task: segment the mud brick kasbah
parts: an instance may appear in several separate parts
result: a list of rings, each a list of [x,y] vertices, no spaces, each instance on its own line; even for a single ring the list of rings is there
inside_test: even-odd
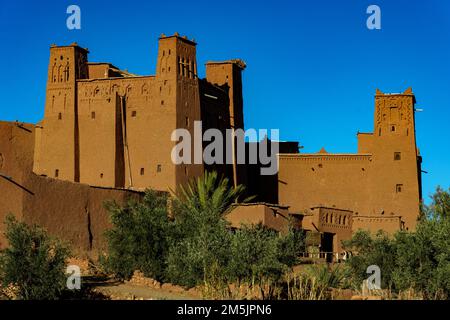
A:
[[[215,170],[229,178],[233,183],[246,185],[248,193],[257,196],[254,203],[236,204],[228,218],[234,228],[243,223],[262,223],[281,232],[287,230],[288,220],[318,236],[321,251],[340,252],[342,240],[348,239],[358,228],[375,232],[380,229],[392,234],[398,230],[414,230],[421,203],[421,159],[416,143],[415,120],[415,97],[410,87],[402,93],[386,94],[377,89],[375,95],[374,131],[370,133],[357,133],[358,152],[353,154],[331,154],[324,149],[312,154],[299,153],[298,142],[279,142],[278,175],[266,176],[260,175],[261,164],[239,165],[174,164],[170,157],[175,143],[170,139],[173,129],[184,128],[194,134],[194,121],[202,121],[203,129],[216,128],[220,130],[244,128],[242,84],[242,73],[247,65],[239,59],[206,63],[206,78],[197,78],[196,42],[176,33],[170,36],[160,35],[155,76],[139,76],[120,69],[108,62],[88,62],[88,50],[74,43],[66,46],[50,45],[44,120],[36,124],[16,122],[0,122],[0,221],[10,212],[25,222],[39,224],[55,235],[71,243],[78,251],[94,253],[104,248],[103,233],[110,225],[103,203],[108,199],[124,204],[130,198],[139,199],[146,188],[167,192],[208,170]],[[6,245],[3,222],[0,228],[0,248]]]

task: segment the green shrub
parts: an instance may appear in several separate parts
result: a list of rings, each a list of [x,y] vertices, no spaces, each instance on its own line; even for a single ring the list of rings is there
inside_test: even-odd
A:
[[[229,259],[229,249],[230,241],[229,224],[223,216],[231,209],[231,205],[236,201],[243,192],[243,187],[234,188],[230,187],[228,179],[218,177],[216,173],[205,172],[203,176],[190,181],[186,186],[182,186],[178,195],[174,195],[173,210],[175,219],[167,261],[167,277],[171,282],[190,287],[202,283],[212,265],[217,265],[219,270],[223,270]]]
[[[289,222],[289,230],[287,234],[280,237],[278,244],[278,248],[279,258],[280,262],[284,264],[289,267],[295,266],[298,262],[299,254],[306,251],[306,245],[305,247],[306,239],[306,234],[305,230],[293,228],[291,222]]]
[[[372,236],[367,232],[358,231],[351,240],[345,243],[346,247],[358,253],[347,261],[353,272],[355,282],[359,287],[367,277],[366,270],[369,265],[379,265],[381,272],[382,288],[391,289],[395,293],[412,289],[420,293],[426,299],[447,299],[450,295],[450,194],[439,187],[432,197],[432,204],[425,208],[425,214],[419,222],[415,232],[399,231],[392,238],[382,233]]]
[[[205,279],[210,271],[211,266],[217,265],[219,270],[223,270],[227,262],[229,255],[229,248],[230,236],[226,228],[219,224],[210,229],[208,234],[204,236],[195,236],[181,237],[178,239],[174,237],[170,246],[167,261],[167,269],[166,271],[167,279],[173,283],[188,287],[191,287],[203,283]]]
[[[142,203],[133,202],[122,208],[113,203],[108,205],[108,209],[111,213],[113,228],[107,232],[108,246],[108,255],[103,259],[106,270],[114,273],[121,278],[129,278],[135,270],[140,270],[147,276],[185,286],[191,287],[212,281],[216,282],[253,281],[261,279],[278,279],[283,271],[294,265],[303,242],[304,234],[293,230],[283,236],[272,230],[259,226],[249,226],[233,232],[225,216],[244,191],[243,187],[232,188],[227,178],[218,178],[216,173],[207,173],[203,176],[193,180],[186,185],[180,187],[178,194],[174,194],[171,204],[172,221],[168,219],[167,198],[148,190]]]
[[[25,299],[39,300],[48,299],[56,299],[60,298],[65,288],[67,279],[65,274],[66,264],[66,260],[69,255],[69,250],[57,240],[49,237],[43,229],[37,226],[29,226],[25,223],[19,222],[10,214],[6,219],[6,235],[9,245],[0,255],[0,278],[4,287],[13,286],[17,289],[18,299]]]
[[[142,202],[130,201],[126,207],[122,208],[112,201],[106,206],[111,216],[112,228],[106,232],[106,236],[108,247],[108,255],[102,259],[102,263],[106,270],[113,273],[119,278],[129,279],[135,270],[140,270],[145,276],[154,278],[160,281],[164,277],[166,254],[167,255],[170,232],[170,226],[167,208],[167,196],[163,194],[159,194],[153,191],[146,191],[144,198]]]
[[[260,225],[254,226],[243,226],[234,233],[231,240],[230,259],[227,272],[230,280],[239,282],[244,281],[251,282],[269,278],[278,279],[286,269],[286,265],[281,262],[280,256],[282,256],[282,252],[279,251],[280,247],[280,243],[283,238],[279,236],[277,232]]]
[[[396,260],[396,242],[384,232],[380,231],[372,236],[369,232],[360,230],[353,235],[352,239],[348,241],[344,241],[344,245],[346,249],[350,249],[354,255],[347,261],[352,271],[355,288],[360,288],[364,280],[368,278],[367,269],[370,265],[377,265],[381,271],[381,288],[389,288],[393,286],[392,274],[397,265]]]
[[[450,294],[450,219],[448,218],[437,220],[427,220],[419,224],[415,233],[398,233],[395,237],[395,242],[397,247],[396,256],[397,266],[392,275],[392,280],[397,290],[405,290],[412,288],[417,291],[422,292],[426,299],[433,299],[448,298]]]

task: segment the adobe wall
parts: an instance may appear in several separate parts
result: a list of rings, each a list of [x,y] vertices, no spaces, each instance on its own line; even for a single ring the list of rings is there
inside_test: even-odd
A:
[[[334,234],[333,243],[333,252],[341,252],[343,248],[342,245],[342,241],[351,239],[354,222],[353,221],[354,216],[352,211],[325,207],[315,207],[308,210],[308,214],[303,217],[302,225],[304,229],[316,232],[325,233],[330,233]]]
[[[238,228],[243,224],[246,225],[255,225],[260,223],[267,227],[284,233],[289,230],[288,208],[275,207],[265,204],[249,204],[240,204],[235,206],[235,207],[226,217],[233,227]]]
[[[120,82],[118,86],[129,85],[126,103],[126,142],[129,147],[124,150],[125,156],[125,185],[129,186],[131,182],[134,187],[139,189],[150,188],[157,190],[166,191],[170,188],[175,189],[177,183],[175,170],[175,166],[171,159],[171,151],[175,144],[171,139],[171,133],[176,127],[176,84],[156,77],[144,79]]]
[[[399,216],[353,216],[353,232],[360,230],[365,230],[370,232],[374,234],[381,230],[386,232],[391,235],[400,230],[402,226],[402,218]]]
[[[236,129],[240,128],[244,128],[243,107],[242,84],[242,71],[246,67],[244,61],[238,60],[223,61],[221,62],[210,62],[206,63],[206,80],[211,83],[220,86],[227,85],[230,89],[228,93],[230,102],[229,107],[230,121],[231,127]]]
[[[227,146],[225,136],[226,138],[226,130],[230,128],[230,117],[229,108],[230,102],[228,92],[230,89],[227,84],[221,85],[223,86],[214,85],[203,79],[199,81],[200,89],[200,100],[202,123],[202,130],[204,132],[210,129],[215,129],[219,130],[224,138],[222,151],[224,156],[232,150],[232,146]],[[204,164],[205,171],[216,171],[218,175],[228,177],[231,186],[234,180],[234,175],[233,164],[228,164],[224,161],[221,161],[224,163]],[[208,140],[202,143],[205,150],[210,143]]]
[[[224,128],[244,129],[243,101],[242,76],[242,72],[246,67],[245,63],[239,59],[232,60],[215,62],[206,62],[206,82],[225,89],[228,96],[228,102],[225,107],[228,111],[224,118],[230,123]],[[233,163],[232,168],[232,176],[230,180],[235,182],[235,185],[243,184],[244,185],[248,184],[247,168],[245,165]],[[205,108],[202,108],[202,113]]]
[[[171,160],[171,151],[174,144],[170,139],[176,124],[174,85],[154,77],[125,78],[82,81],[78,81],[79,91],[80,154],[80,181],[91,185],[107,187],[113,186],[139,189],[143,190],[148,187],[157,190],[167,190],[175,187],[176,181],[174,166]],[[119,176],[125,172],[124,177]]]
[[[89,78],[92,79],[96,79],[107,78],[110,76],[109,71],[110,69],[109,64],[105,63],[98,63],[92,64],[94,63],[88,63],[88,70]]]
[[[34,148],[34,126],[27,124],[19,125],[15,123],[0,122],[0,152],[1,156],[0,167],[0,173],[9,178],[0,177],[0,248],[6,247],[6,242],[4,236],[4,220],[7,214],[12,213],[20,220],[44,227],[51,234],[69,242],[72,248],[80,252],[90,251],[95,254],[104,247],[104,232],[109,226],[109,216],[103,205],[105,201],[114,200],[123,205],[129,198],[140,199],[141,193],[123,190],[97,188],[82,184],[39,176],[32,172]]]
[[[27,182],[34,194],[23,194],[23,220],[30,224],[37,224],[43,227],[51,234],[68,242],[72,248],[79,252],[91,252],[95,254],[105,248],[104,232],[111,227],[108,213],[104,206],[105,201],[115,201],[124,205],[130,198],[138,199],[140,195],[129,191],[121,190],[95,188],[87,185],[43,177],[31,174]]]
[[[33,162],[34,134],[34,126],[29,124],[21,124],[17,123],[0,121],[0,215],[0,248],[5,244],[4,233],[4,223],[6,215],[10,213],[17,213],[18,218],[22,218],[23,206],[22,196],[24,192],[30,192],[24,187],[26,178],[24,174],[25,169],[31,172]]]
[[[278,175],[279,201],[281,205],[290,205],[290,212],[304,212],[308,210],[312,207],[320,206],[341,208],[359,212],[368,212],[370,209],[367,199],[371,196],[367,186],[368,182],[368,176],[371,169],[372,157],[369,155],[345,155],[313,154],[309,155],[301,154],[279,154],[279,171]]]

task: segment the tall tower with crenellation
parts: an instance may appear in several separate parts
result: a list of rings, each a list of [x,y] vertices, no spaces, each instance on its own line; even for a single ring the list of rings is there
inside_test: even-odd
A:
[[[211,62],[206,63],[206,80],[211,83],[227,89],[229,98],[229,123],[232,130],[244,129],[243,103],[242,84],[242,71],[245,70],[246,66],[245,62],[239,59],[233,59],[231,60]],[[237,164],[236,153],[236,146],[238,142],[234,141],[233,148],[234,159],[233,168],[233,180],[235,185],[243,184],[247,183],[246,167],[242,165]]]
[[[157,63],[156,77],[161,86],[161,103],[165,105],[163,113],[167,112],[173,115],[172,130],[177,129],[185,129],[189,131],[191,135],[191,147],[192,153],[191,164],[180,164],[175,166],[174,175],[174,183],[173,188],[188,181],[190,177],[200,176],[203,172],[203,164],[194,164],[194,139],[201,139],[198,132],[194,132],[194,123],[201,120],[201,115],[199,91],[199,81],[197,72],[196,49],[196,43],[185,36],[182,37],[177,33],[171,36],[162,35],[159,40],[159,45]],[[170,141],[170,135],[168,132],[161,136],[162,142],[168,146],[173,147],[176,143]]]
[[[369,136],[359,135],[359,153],[371,153],[373,157],[368,183],[373,211],[373,216],[380,216],[401,215],[405,230],[411,230],[415,228],[419,212],[422,195],[421,188],[421,157],[416,144],[415,117],[415,106],[416,100],[411,88],[402,93],[384,94],[380,90],[376,91],[375,99],[374,132]]]
[[[79,175],[80,171],[79,164],[77,104],[77,80],[88,78],[87,56],[88,50],[80,47],[75,43],[68,46],[51,46],[49,60],[44,119],[36,128],[36,137],[34,171],[39,174],[51,177],[74,181],[79,181]]]

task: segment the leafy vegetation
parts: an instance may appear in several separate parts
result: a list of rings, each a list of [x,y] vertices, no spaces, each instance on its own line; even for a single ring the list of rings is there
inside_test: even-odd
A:
[[[124,209],[113,202],[107,203],[107,208],[110,212],[113,228],[106,232],[106,237],[108,245],[108,255],[102,259],[102,263],[106,270],[114,274],[119,278],[126,279],[130,278],[135,270],[139,270],[147,276],[159,280],[163,279],[166,266],[165,262],[169,244],[170,227],[167,206],[167,196],[149,190],[146,193],[142,202],[131,201]]]
[[[203,176],[190,181],[186,186],[181,186],[179,194],[174,194],[173,209],[174,218],[172,239],[168,255],[167,277],[171,282],[191,287],[202,282],[209,268],[216,264],[222,270],[229,260],[229,250],[231,239],[229,232],[229,224],[224,217],[231,208],[232,204],[241,196],[244,190],[242,186],[235,188],[230,188],[228,179],[219,179],[216,172],[210,173],[206,172]]]
[[[439,188],[432,197],[432,202],[430,206],[424,208],[424,214],[419,222],[415,232],[407,232],[403,231],[397,232],[392,238],[381,232],[372,237],[368,232],[360,231],[355,234],[351,240],[344,245],[358,254],[353,257],[349,261],[355,283],[362,283],[363,279],[367,278],[366,269],[369,265],[379,265],[381,272],[382,288],[390,289],[397,293],[411,289],[422,294],[425,299],[448,299],[450,291],[450,193]]]
[[[23,222],[19,222],[10,214],[6,219],[7,230],[5,234],[9,244],[9,247],[0,253],[0,278],[3,287],[8,289],[11,292],[19,299],[43,300],[60,298],[66,286],[65,264],[69,254],[67,247],[57,240],[49,237],[45,231],[37,226],[29,226]]]
[[[305,234],[301,231],[292,229],[286,234],[282,235],[261,225],[242,226],[234,231],[225,217],[245,191],[242,187],[231,188],[227,179],[221,179],[214,173],[208,173],[180,188],[180,192],[172,197],[169,206],[167,196],[147,190],[143,203],[130,203],[125,209],[113,204],[109,204],[113,227],[107,234],[109,251],[105,265],[118,276],[124,278],[129,278],[136,269],[148,276],[188,287],[201,286],[206,297],[215,298],[330,299],[330,288],[348,288],[350,279],[354,287],[360,288],[362,283],[368,276],[366,272],[368,265],[378,265],[381,270],[382,288],[388,289],[399,297],[405,296],[419,296],[429,299],[449,298],[450,287],[450,194],[438,187],[431,206],[423,206],[423,214],[414,232],[399,231],[393,237],[381,232],[374,235],[360,230],[344,245],[354,253],[343,267],[335,268],[313,266],[301,273],[293,273],[292,268],[297,262],[297,254],[303,251]]]
[[[292,300],[325,300],[331,298],[331,288],[345,288],[349,286],[348,282],[350,269],[345,266],[340,265],[332,267],[325,265],[310,265],[305,268],[304,272],[298,273],[287,273],[285,279],[287,286],[287,299]]]
[[[131,203],[125,208],[121,208],[116,205],[109,205],[113,227],[107,234],[109,253],[105,260],[105,266],[120,278],[129,278],[136,269],[148,276],[188,287],[204,284],[212,281],[226,283],[247,281],[256,282],[266,279],[277,279],[294,264],[302,245],[302,233],[292,230],[285,236],[261,226],[244,226],[240,229],[233,231],[225,217],[244,192],[244,187],[231,188],[226,178],[220,178],[213,172],[198,178],[181,187],[179,193],[172,198],[171,207],[172,220],[167,219],[167,197],[148,190],[143,203]],[[240,202],[249,201],[248,197]]]

